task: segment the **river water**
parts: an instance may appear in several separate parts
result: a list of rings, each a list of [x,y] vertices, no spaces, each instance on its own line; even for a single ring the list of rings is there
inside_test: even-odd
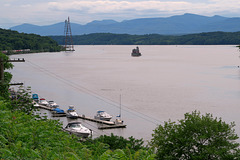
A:
[[[31,86],[33,93],[37,93],[41,97],[54,101],[59,104],[62,109],[66,110],[69,105],[74,105],[79,114],[83,114],[89,117],[94,117],[97,110],[104,110],[116,117],[121,112],[122,118],[127,127],[122,129],[99,130],[94,122],[80,120],[84,126],[92,129],[94,137],[104,134],[109,135],[112,133],[126,138],[132,136],[136,138],[142,138],[146,141],[150,140],[154,129],[165,121],[171,120],[176,121],[183,118],[185,113],[197,110],[203,114],[208,113],[212,113],[214,117],[220,117],[225,121],[229,123],[234,121],[237,124],[235,128],[238,135],[240,134],[240,68],[239,50],[234,46],[139,46],[142,56],[140,57],[131,57],[131,50],[137,46],[121,45],[106,45],[92,46],[75,46],[75,52],[41,53],[18,55],[11,56],[11,58],[23,58],[27,61],[24,63],[14,63],[15,68],[9,71],[13,74],[13,82],[24,82],[25,86]],[[63,126],[67,124],[67,119],[63,117],[58,119],[63,122]]]

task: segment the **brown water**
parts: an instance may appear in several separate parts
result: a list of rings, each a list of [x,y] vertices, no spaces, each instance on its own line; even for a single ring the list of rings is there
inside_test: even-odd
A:
[[[185,113],[197,110],[203,113],[211,113],[216,117],[222,117],[223,121],[230,122],[235,121],[237,125],[235,128],[239,136],[240,134],[239,126],[240,122],[239,114],[240,110],[240,68],[238,68],[240,62],[238,49],[234,46],[139,46],[141,52],[143,56],[139,57],[130,57],[131,50],[137,46],[118,46],[111,45],[107,46],[75,46],[76,52],[46,53],[41,53],[11,56],[14,58],[25,58],[26,63],[14,63],[15,67],[12,71],[14,82],[24,82],[26,86],[31,86],[34,93],[37,93],[48,100],[53,100],[59,104],[62,109],[67,109],[70,104],[75,105],[79,114],[84,114],[93,118],[97,110],[104,110],[115,116],[119,114],[120,110],[120,96],[121,94],[122,118],[128,127],[124,129],[103,130],[98,130],[96,123],[85,121],[81,122],[89,128],[93,129],[95,137],[104,134],[108,134],[112,133],[126,137],[132,136],[146,140],[151,140],[152,130],[156,128],[157,124],[161,124],[170,119],[174,121],[182,119]],[[60,118],[65,126],[67,122],[66,118]]]

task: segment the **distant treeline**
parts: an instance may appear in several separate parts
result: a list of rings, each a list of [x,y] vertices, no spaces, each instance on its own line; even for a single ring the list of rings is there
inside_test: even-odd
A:
[[[174,35],[176,36],[168,35],[151,34],[143,35],[135,35],[123,34],[101,33],[97,33],[74,36],[73,37],[73,41],[74,45],[236,45],[240,44],[240,32],[210,32],[206,33],[193,34],[183,35]],[[59,43],[57,44],[64,44],[64,36],[49,36],[53,39]]]
[[[54,52],[59,51],[63,48],[62,47],[58,45],[58,43],[49,37],[36,35],[37,34],[30,34],[20,33],[16,31],[1,29],[0,30],[0,51],[11,54],[11,53],[22,52]]]

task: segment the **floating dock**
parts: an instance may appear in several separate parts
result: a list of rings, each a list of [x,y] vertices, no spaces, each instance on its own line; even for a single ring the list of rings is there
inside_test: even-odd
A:
[[[77,117],[85,120],[87,120],[92,121],[98,123],[110,125],[114,125],[115,123],[111,121],[105,121],[101,120],[88,117],[85,117],[85,115],[82,115]]]
[[[39,105],[37,106],[35,106],[35,107],[47,110],[52,111],[53,109],[54,108],[50,107],[36,103]]]
[[[66,113],[52,113],[52,117],[66,117]]]
[[[109,129],[120,128],[126,128],[126,125],[122,124],[116,124],[112,125],[104,125],[98,126],[98,129],[103,129],[101,130],[105,129]]]

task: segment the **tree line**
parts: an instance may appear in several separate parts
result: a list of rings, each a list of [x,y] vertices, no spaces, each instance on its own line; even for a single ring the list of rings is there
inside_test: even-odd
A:
[[[8,30],[4,29],[0,29],[0,51],[4,52],[5,53],[11,54],[19,52],[57,52],[62,50],[62,47],[58,45],[58,43],[49,37],[45,36],[35,35],[37,34],[30,34],[20,33],[16,31]]]
[[[102,33],[96,33],[72,36],[74,45],[236,45],[240,44],[240,32],[210,32],[206,33],[193,34],[181,35],[162,35],[156,34],[136,35],[122,34]],[[49,36],[53,39],[59,44],[63,45],[64,43],[64,36]]]

